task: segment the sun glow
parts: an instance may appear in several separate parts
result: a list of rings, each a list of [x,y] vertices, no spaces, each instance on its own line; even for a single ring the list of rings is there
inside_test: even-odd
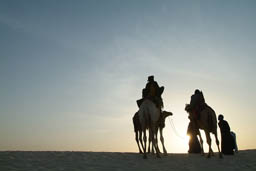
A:
[[[188,135],[187,135],[184,140],[186,144],[188,144],[191,137]]]
[[[188,149],[189,136],[186,135],[187,128],[187,124],[186,122],[182,122],[175,120],[171,120],[170,118],[170,122],[168,121],[169,119],[166,122],[166,126],[164,130],[164,136],[166,144],[166,148],[168,152],[175,153],[187,153]]]

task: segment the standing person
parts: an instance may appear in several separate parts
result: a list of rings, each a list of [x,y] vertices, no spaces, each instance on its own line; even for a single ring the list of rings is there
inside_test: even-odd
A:
[[[201,151],[201,147],[199,141],[197,137],[198,134],[199,136],[199,129],[197,129],[195,123],[194,125],[194,121],[193,123],[190,118],[189,116],[190,121],[187,129],[187,135],[189,135],[189,148],[188,153],[200,153]]]
[[[219,122],[218,124],[220,129],[221,135],[221,152],[226,155],[233,155],[234,153],[235,144],[234,146],[234,140],[232,136],[230,131],[230,127],[227,121],[223,119],[225,118],[224,117],[221,113],[218,117]]]

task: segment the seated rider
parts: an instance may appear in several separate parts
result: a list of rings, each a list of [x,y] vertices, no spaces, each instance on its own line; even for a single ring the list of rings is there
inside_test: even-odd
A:
[[[153,75],[148,77],[148,81],[145,88],[143,90],[143,99],[146,98],[150,99],[151,100],[155,103],[157,107],[162,108],[163,106],[163,102],[161,96],[164,90],[164,87],[159,87],[158,83],[154,80],[154,76]]]
[[[206,105],[204,97],[202,91],[201,91],[197,89],[196,89],[194,93],[191,97],[190,105],[192,112],[192,113],[195,117],[195,119],[199,120],[200,116],[200,112],[204,109]]]

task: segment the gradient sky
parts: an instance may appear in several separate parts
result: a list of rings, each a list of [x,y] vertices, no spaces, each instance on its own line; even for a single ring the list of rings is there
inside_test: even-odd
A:
[[[255,114],[256,60],[256,1],[252,0],[241,1],[237,0],[228,1],[218,0],[173,1],[169,0],[131,0],[127,1],[115,0],[78,0],[74,1],[64,0],[46,0],[42,1],[24,0],[1,0],[0,5],[0,136],[0,150],[53,150],[137,152],[137,146],[134,139],[132,117],[137,110],[136,100],[141,98],[141,90],[145,87],[147,76],[154,75],[160,86],[165,86],[163,97],[165,105],[165,109],[173,112],[174,116],[170,117],[179,135],[185,137],[188,123],[187,114],[184,110],[185,104],[190,102],[190,97],[196,88],[203,90],[206,101],[218,114],[222,113],[234,132],[236,132],[239,149],[256,149],[256,118]],[[168,152],[187,152],[188,148],[187,141],[177,136],[167,120],[164,132]]]

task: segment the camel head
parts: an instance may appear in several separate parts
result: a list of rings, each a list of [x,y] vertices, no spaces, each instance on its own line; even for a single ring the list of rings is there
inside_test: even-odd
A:
[[[165,118],[169,116],[172,116],[174,114],[172,112],[164,111],[162,113],[162,117]]]

